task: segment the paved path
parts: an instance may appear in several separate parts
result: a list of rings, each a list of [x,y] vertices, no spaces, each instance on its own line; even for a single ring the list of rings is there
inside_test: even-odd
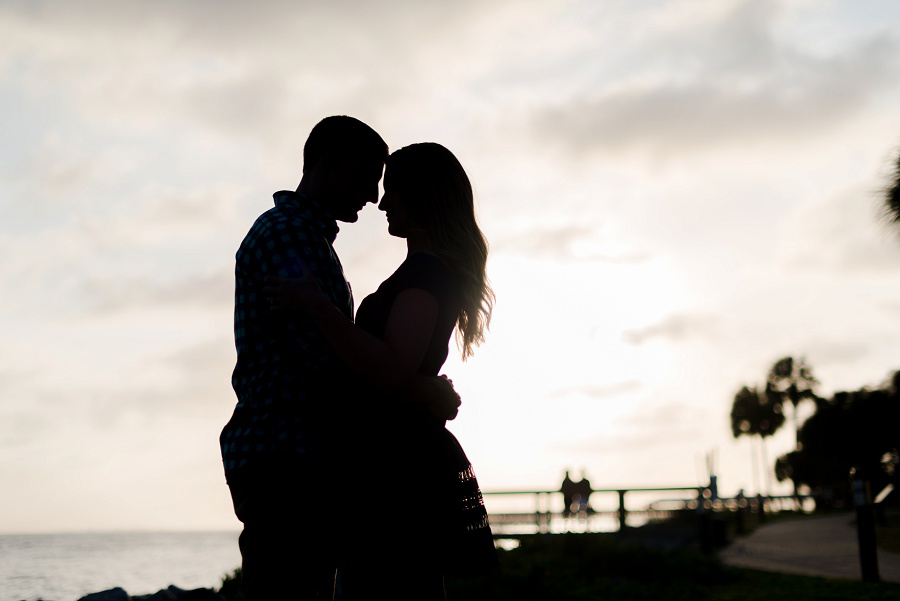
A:
[[[857,537],[853,514],[846,513],[838,515],[787,520],[763,525],[747,536],[738,538],[719,554],[720,560],[729,565],[768,571],[832,578],[859,580],[861,576]],[[900,583],[900,554],[883,551],[878,549],[879,574],[882,580]]]

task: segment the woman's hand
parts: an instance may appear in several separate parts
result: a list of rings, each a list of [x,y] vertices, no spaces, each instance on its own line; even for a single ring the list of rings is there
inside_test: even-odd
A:
[[[267,276],[264,281],[265,285],[263,291],[270,309],[291,313],[301,312],[306,314],[315,315],[322,303],[327,302],[322,294],[317,282],[309,270],[304,270],[300,278],[286,278],[271,276]]]
[[[405,397],[408,402],[422,406],[433,416],[441,420],[448,421],[456,419],[461,402],[461,398],[454,388],[452,381],[445,375],[435,377],[425,376],[419,376],[413,379],[407,387]]]
[[[430,396],[426,406],[431,413],[436,417],[443,420],[449,421],[456,418],[461,404],[461,398],[453,386],[452,380],[445,375],[441,375],[434,379],[435,392]]]

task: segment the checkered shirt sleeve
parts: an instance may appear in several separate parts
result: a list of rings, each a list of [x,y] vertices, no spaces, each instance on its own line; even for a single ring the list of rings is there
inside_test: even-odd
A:
[[[265,276],[296,277],[307,269],[315,276],[324,295],[352,320],[353,308],[351,292],[331,243],[337,230],[333,221],[325,220],[308,209],[284,203],[262,215],[245,238],[236,256],[234,329],[238,360],[231,380],[239,401],[231,420],[222,433],[220,441],[226,477],[257,454],[284,451],[305,454],[317,451],[316,429],[310,423],[318,404],[331,401],[327,392],[340,376],[340,365],[316,326],[307,318],[273,313],[266,304],[262,290]]]

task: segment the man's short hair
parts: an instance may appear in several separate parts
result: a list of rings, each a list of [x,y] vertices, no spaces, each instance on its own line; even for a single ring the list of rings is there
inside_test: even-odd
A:
[[[326,117],[317,124],[310,133],[303,150],[303,170],[304,174],[325,158],[342,158],[386,161],[388,154],[388,146],[378,133],[368,125],[355,118],[341,115]]]

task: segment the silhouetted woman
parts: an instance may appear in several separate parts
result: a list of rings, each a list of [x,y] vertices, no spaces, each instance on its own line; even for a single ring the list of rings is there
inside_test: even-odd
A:
[[[338,579],[345,599],[444,599],[443,575],[482,572],[494,567],[497,561],[481,495],[472,467],[456,439],[424,403],[412,401],[402,392],[417,374],[436,376],[446,359],[454,328],[464,361],[483,340],[493,306],[493,293],[486,277],[487,242],[476,222],[471,184],[461,164],[451,152],[439,144],[424,143],[404,147],[388,157],[384,178],[384,195],[378,207],[386,213],[389,234],[407,240],[408,256],[398,269],[358,306],[355,326],[315,290],[308,273],[301,282],[279,280],[267,289],[278,307],[304,311],[313,317],[339,356],[365,383],[345,417],[341,471],[365,497],[357,500],[366,517],[345,535]]]

